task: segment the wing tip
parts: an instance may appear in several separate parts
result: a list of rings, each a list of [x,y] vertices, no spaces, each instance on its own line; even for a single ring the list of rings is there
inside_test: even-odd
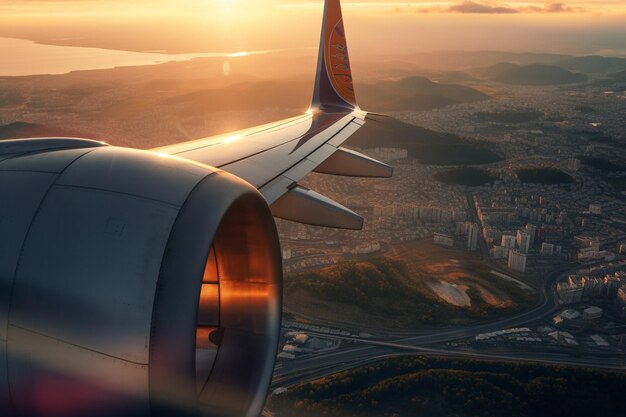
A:
[[[312,108],[330,112],[335,111],[351,111],[358,108],[353,83],[352,73],[341,8],[340,0],[326,0],[321,35],[315,86],[312,104]]]

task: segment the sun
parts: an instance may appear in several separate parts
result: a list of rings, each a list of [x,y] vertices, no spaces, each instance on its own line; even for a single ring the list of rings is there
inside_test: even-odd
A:
[[[216,0],[217,5],[222,9],[225,10],[231,10],[235,4],[237,0]]]

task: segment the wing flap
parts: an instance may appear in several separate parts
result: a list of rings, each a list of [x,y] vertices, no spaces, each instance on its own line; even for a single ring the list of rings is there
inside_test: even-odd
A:
[[[390,178],[393,174],[393,168],[390,166],[360,153],[340,147],[329,157],[324,161],[314,168],[314,172],[333,175],[357,177]]]
[[[320,194],[301,186],[295,186],[277,200],[271,207],[274,216],[284,219],[317,226],[355,230],[360,230],[363,225],[363,218],[347,208]]]

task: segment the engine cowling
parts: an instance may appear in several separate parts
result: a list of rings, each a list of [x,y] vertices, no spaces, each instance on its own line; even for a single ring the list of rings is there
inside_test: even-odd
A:
[[[280,246],[272,214],[259,191],[237,177],[200,164],[150,152],[104,146],[28,152],[0,160],[0,409],[3,416],[169,416],[173,415],[252,416],[260,414],[271,379],[280,328],[282,281]]]

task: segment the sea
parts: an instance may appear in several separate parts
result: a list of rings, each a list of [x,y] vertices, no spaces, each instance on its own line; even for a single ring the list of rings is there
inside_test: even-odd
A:
[[[267,53],[267,51],[261,51],[222,53],[209,52],[203,53],[170,54],[152,51],[144,52],[137,52],[87,47],[49,45],[22,39],[0,37],[0,76],[22,76],[46,74],[65,74],[73,71],[116,68],[114,67],[154,65],[162,63],[187,61],[197,58],[232,58]]]

